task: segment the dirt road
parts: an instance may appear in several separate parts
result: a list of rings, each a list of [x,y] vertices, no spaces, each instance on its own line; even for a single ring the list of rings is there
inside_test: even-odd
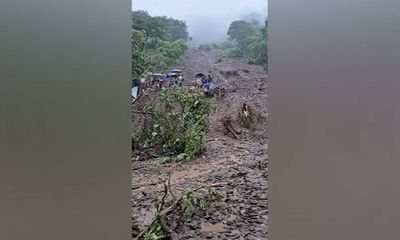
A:
[[[226,89],[225,97],[221,99],[212,99],[214,109],[208,120],[206,151],[203,155],[187,163],[168,163],[160,166],[150,160],[140,161],[132,160],[132,211],[133,225],[141,230],[148,226],[154,213],[153,200],[163,192],[163,186],[160,178],[165,179],[171,173],[171,188],[195,187],[204,184],[217,184],[221,186],[215,188],[223,197],[220,210],[211,210],[209,216],[195,216],[192,220],[176,229],[181,239],[267,239],[267,198],[268,182],[267,172],[268,168],[267,145],[267,75],[261,66],[251,65],[241,60],[218,60],[218,55],[215,51],[207,52],[201,52],[195,49],[189,49],[184,57],[173,68],[181,69],[187,81],[194,81],[194,74],[201,72],[212,76],[216,85]],[[240,126],[238,117],[244,103],[249,105],[256,120],[250,129]],[[227,134],[222,121],[227,118],[233,119],[235,128],[240,129],[239,140]]]

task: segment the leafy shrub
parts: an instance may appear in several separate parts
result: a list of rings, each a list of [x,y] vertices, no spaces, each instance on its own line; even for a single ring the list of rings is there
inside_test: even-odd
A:
[[[161,91],[161,99],[162,103],[160,107],[155,107],[151,110],[153,117],[145,133],[145,137],[143,141],[147,148],[154,147],[164,155],[175,156],[175,160],[180,161],[190,160],[201,153],[205,143],[204,137],[206,128],[205,124],[205,120],[210,111],[210,104],[208,99],[200,92],[191,92],[184,88],[175,87],[173,88],[166,88]],[[170,159],[164,158],[158,158],[157,163],[164,163],[170,161]],[[142,150],[146,149],[142,145]]]
[[[250,59],[254,61],[255,64],[264,65],[268,64],[267,63],[267,40],[261,36],[256,36],[249,40],[249,47],[248,45],[249,51],[249,55]]]

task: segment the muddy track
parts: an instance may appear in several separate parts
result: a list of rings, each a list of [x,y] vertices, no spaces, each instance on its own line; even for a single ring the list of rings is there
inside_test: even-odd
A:
[[[267,76],[262,67],[248,64],[242,60],[226,60],[218,61],[218,52],[203,52],[193,49],[189,49],[184,57],[174,67],[181,69],[188,82],[194,81],[194,74],[201,72],[212,76],[216,85],[226,89],[225,97],[221,99],[212,99],[214,109],[208,120],[206,137],[207,141],[205,154],[187,163],[170,163],[162,165],[154,164],[151,160],[141,161],[132,161],[132,213],[133,225],[140,230],[144,229],[150,222],[154,212],[152,201],[163,192],[163,186],[161,180],[171,174],[171,188],[177,188],[195,187],[205,184],[217,184],[221,186],[216,188],[223,198],[219,211],[211,211],[208,216],[195,215],[192,220],[180,226],[176,230],[181,239],[267,239],[267,192],[268,188],[267,163],[267,132],[266,127],[268,111],[267,106]],[[244,102],[251,107],[256,120],[250,129],[239,125],[239,113]],[[239,139],[235,139],[226,132],[222,120],[227,118],[233,119],[236,128],[240,130]]]

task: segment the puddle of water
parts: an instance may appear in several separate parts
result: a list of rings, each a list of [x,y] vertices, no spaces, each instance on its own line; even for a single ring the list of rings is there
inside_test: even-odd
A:
[[[225,225],[221,223],[217,223],[219,224],[207,225],[203,225],[200,230],[202,232],[214,232],[212,233],[223,232],[225,230],[224,227]]]

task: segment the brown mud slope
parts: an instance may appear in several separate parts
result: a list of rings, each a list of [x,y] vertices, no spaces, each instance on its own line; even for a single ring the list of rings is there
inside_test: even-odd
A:
[[[208,127],[206,135],[206,150],[203,155],[189,162],[183,163],[169,163],[162,165],[157,165],[151,160],[132,160],[132,196],[133,206],[132,211],[133,227],[137,230],[136,234],[147,227],[151,221],[154,211],[154,206],[152,201],[163,193],[163,185],[160,178],[165,179],[171,173],[171,188],[181,188],[196,187],[206,184],[216,184],[220,186],[215,188],[223,197],[219,210],[211,209],[208,216],[195,215],[191,220],[182,224],[175,230],[181,239],[267,239],[267,193],[268,187],[267,180],[267,138],[266,121],[268,113],[267,106],[267,75],[261,66],[249,65],[246,61],[238,60],[218,60],[216,52],[203,52],[193,49],[189,49],[181,61],[173,67],[181,69],[188,83],[194,83],[194,75],[198,73],[211,74],[217,87],[225,88],[225,96],[221,98],[212,98],[214,109],[208,120]],[[250,109],[250,117],[244,119],[242,113],[243,104],[247,104]],[[233,130],[235,134],[225,128],[227,121]],[[133,118],[141,118],[137,114]],[[134,155],[132,159],[140,159]]]

